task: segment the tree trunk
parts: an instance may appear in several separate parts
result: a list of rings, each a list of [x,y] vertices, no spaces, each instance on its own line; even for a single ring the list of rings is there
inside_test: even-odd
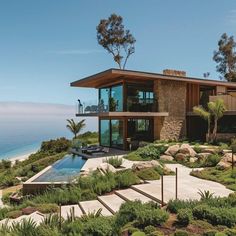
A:
[[[213,135],[213,140],[211,141],[215,142],[216,140],[217,130],[218,120],[215,116],[214,120],[214,124]]]
[[[208,127],[207,140],[205,140],[209,143],[210,140],[211,142],[211,126],[210,128],[211,122],[209,118],[208,121]]]

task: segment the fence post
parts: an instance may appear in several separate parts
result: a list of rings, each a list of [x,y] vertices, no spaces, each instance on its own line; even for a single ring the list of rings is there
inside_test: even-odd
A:
[[[163,175],[161,175],[161,205],[163,208],[164,204],[164,188]]]
[[[61,202],[59,205],[59,227],[61,231],[62,224],[61,220],[62,222],[61,209]]]
[[[176,201],[178,198],[178,169],[177,167],[175,171],[176,173],[176,179],[175,177],[176,181],[175,180],[176,184],[175,182],[175,189],[176,187],[175,191],[176,195],[175,194]]]

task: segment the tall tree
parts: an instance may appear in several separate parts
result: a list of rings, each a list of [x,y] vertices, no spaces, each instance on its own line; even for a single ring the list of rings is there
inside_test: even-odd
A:
[[[120,69],[125,69],[126,64],[129,57],[135,52],[135,48],[134,45],[136,41],[132,34],[131,35],[130,31],[125,29],[123,23],[123,19],[120,15],[113,14],[107,19],[102,19],[98,25],[96,29],[97,29],[97,39],[99,44],[110,53],[112,54],[114,60],[118,65]]]
[[[74,139],[76,139],[78,134],[79,134],[86,125],[85,124],[85,119],[84,119],[79,122],[77,122],[72,119],[67,119],[68,124],[67,125],[66,127],[74,134]]]
[[[213,60],[217,63],[216,70],[221,74],[220,78],[226,80],[230,82],[236,82],[236,52],[235,54],[236,43],[233,36],[227,37],[229,36],[225,33],[224,33],[218,42],[218,51],[214,51],[214,53]]]

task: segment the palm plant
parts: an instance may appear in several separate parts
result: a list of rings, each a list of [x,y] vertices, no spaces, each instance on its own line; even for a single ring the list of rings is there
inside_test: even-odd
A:
[[[23,221],[22,222],[14,223],[13,224],[11,228],[11,233],[13,233],[13,235],[24,236],[37,236],[37,225],[35,221],[34,222],[31,218],[29,219],[23,219]]]
[[[211,113],[214,120],[214,126],[212,134],[212,138],[214,142],[216,140],[217,128],[218,124],[218,120],[223,117],[225,110],[226,112],[226,106],[225,108],[224,101],[222,99],[218,99],[214,102],[209,102],[208,104],[208,108],[210,112]]]
[[[210,102],[206,105],[208,106],[208,110],[205,109],[201,106],[195,106],[193,109],[194,113],[198,115],[208,122],[208,133],[207,142],[215,142],[216,138],[218,122],[219,119],[223,117],[224,113],[226,110],[226,108],[222,99],[217,99],[217,100],[213,102]],[[214,122],[214,127],[211,136],[211,123],[212,119]]]
[[[74,134],[74,139],[76,139],[78,134],[79,134],[86,125],[85,123],[85,119],[82,120],[78,122],[74,121],[74,119],[67,119],[68,124],[67,125],[66,127]]]
[[[211,128],[210,130],[211,122],[211,116],[210,112],[207,111],[207,110],[200,106],[197,106],[193,108],[194,113],[198,115],[203,118],[203,119],[207,121],[208,127],[207,136],[207,140],[205,141],[209,142],[211,134]]]

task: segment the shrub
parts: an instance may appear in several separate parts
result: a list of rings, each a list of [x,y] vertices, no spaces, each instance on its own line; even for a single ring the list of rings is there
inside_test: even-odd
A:
[[[13,219],[17,218],[22,215],[22,212],[19,210],[12,210],[14,211],[10,211],[6,214],[7,218],[13,218]]]
[[[218,232],[214,235],[217,236],[228,236],[224,233],[222,232]]]
[[[195,144],[193,148],[196,153],[200,153],[202,150],[202,149],[199,144]]]
[[[192,215],[192,211],[189,209],[181,209],[178,211],[177,218],[178,222],[180,225],[187,226],[191,221],[193,217]]]
[[[35,206],[38,211],[45,214],[50,213],[54,213],[58,211],[58,205],[56,204],[50,203],[52,204],[48,203],[50,204],[39,204]]]
[[[161,145],[157,146],[153,144],[149,144],[151,145],[148,145],[142,148],[140,148],[136,151],[139,156],[144,159],[159,159],[161,154],[162,154],[166,151],[167,147]]]
[[[218,154],[212,154],[208,156],[205,161],[204,164],[205,167],[213,167],[215,166],[220,162],[221,158]]]
[[[158,172],[155,168],[145,168],[147,169],[142,169],[138,171],[136,171],[137,176],[141,179],[146,180],[156,180],[160,179],[160,176]]]
[[[144,230],[145,233],[148,234],[152,233],[152,232],[156,231],[156,227],[152,226],[153,225],[149,225],[145,227]]]
[[[111,158],[106,158],[105,162],[111,165],[116,168],[120,167],[122,165],[123,161],[123,159],[119,157],[109,157]]]
[[[210,223],[214,225],[224,225],[228,227],[231,227],[235,225],[236,221],[236,213],[235,208],[228,209],[226,208],[222,208],[210,207],[206,205],[198,205],[200,206],[196,206],[193,210],[193,216],[197,218],[198,219],[204,219],[208,221]]]
[[[89,218],[86,222],[83,222],[82,236],[83,235],[96,235],[100,236],[104,235],[108,236],[112,236],[114,235],[113,228],[114,230],[113,225],[114,221],[112,217],[104,217],[100,216],[100,217],[93,218]]]
[[[236,234],[236,229],[227,229],[223,231],[227,236],[235,236]]]
[[[176,230],[176,233],[175,231],[174,236],[188,236],[189,235],[187,231],[183,230]]]
[[[116,188],[123,188],[130,187],[132,185],[139,183],[140,181],[136,174],[131,170],[126,170],[124,171],[120,171],[115,174]]]
[[[116,224],[118,228],[123,226],[129,222],[131,222],[135,221],[135,225],[144,227],[150,225],[160,225],[164,223],[168,218],[169,216],[167,212],[158,208],[152,203],[145,203],[143,204],[139,201],[135,201],[133,202],[127,202],[121,205],[120,211],[118,212],[116,220]]]
[[[215,234],[219,231],[215,230],[208,230],[202,234],[204,235],[202,236],[215,236]]]
[[[177,212],[181,209],[185,209],[187,208],[192,209],[196,206],[199,205],[199,201],[195,200],[171,200],[169,202],[168,201],[167,210],[171,212],[172,213],[179,213]]]
[[[236,169],[233,169],[231,173],[231,177],[236,179]]]
[[[135,232],[130,236],[145,236],[147,235],[143,232],[139,231]]]

